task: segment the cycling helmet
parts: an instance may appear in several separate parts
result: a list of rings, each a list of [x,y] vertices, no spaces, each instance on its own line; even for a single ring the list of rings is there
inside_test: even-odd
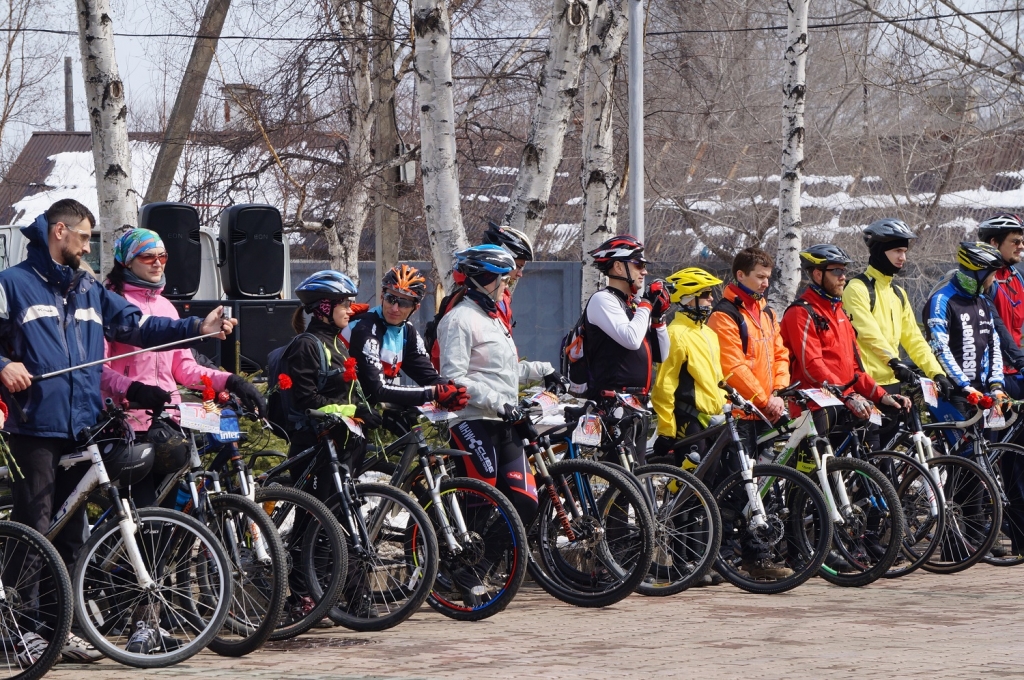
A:
[[[689,267],[676,272],[668,277],[665,282],[670,286],[672,303],[680,303],[682,298],[693,296],[702,291],[722,284],[723,281],[702,269],[697,267]]]
[[[124,486],[137,483],[147,476],[153,468],[155,459],[153,444],[138,442],[129,443],[122,439],[112,439],[98,442],[98,446],[109,478],[119,486]]]
[[[988,243],[992,239],[997,239],[1001,240],[1007,233],[1015,231],[1024,233],[1024,220],[1019,215],[1007,213],[1003,213],[990,218],[982,222],[978,226],[978,241]]]
[[[190,448],[185,436],[177,425],[167,419],[162,418],[154,420],[147,433],[147,441],[153,446],[154,460],[152,470],[154,475],[163,476],[180,471],[189,460]]]
[[[997,270],[1005,266],[1005,262],[997,249],[986,243],[974,242],[961,242],[957,252],[957,261],[961,269],[970,272],[984,272]]]
[[[382,289],[413,298],[418,301],[422,299],[426,292],[426,280],[419,270],[406,264],[400,264],[387,271],[382,280]]]
[[[631,260],[646,263],[643,254],[644,246],[636,237],[627,234],[612,237],[590,252],[594,265],[602,270],[608,269],[616,261],[627,261]]]
[[[340,300],[355,297],[358,292],[357,286],[347,275],[331,270],[324,270],[315,273],[303,280],[295,290],[295,294],[302,303],[307,306],[322,300]]]
[[[489,222],[487,230],[483,233],[483,239],[485,243],[502,246],[511,252],[514,258],[529,261],[534,261],[533,245],[530,239],[525,233],[507,226],[500,226],[493,222]]]
[[[853,262],[844,250],[832,244],[819,244],[810,247],[800,252],[800,258],[802,267],[807,270],[820,269],[824,269],[830,264],[840,264],[847,265]]]
[[[512,254],[503,247],[491,244],[485,244],[468,248],[456,253],[454,267],[456,271],[467,277],[475,277],[484,274],[506,275],[515,269],[516,265]]]
[[[873,222],[866,227],[863,232],[864,242],[869,248],[875,244],[885,243],[898,240],[909,240],[918,238],[904,221],[894,218],[884,218]]]

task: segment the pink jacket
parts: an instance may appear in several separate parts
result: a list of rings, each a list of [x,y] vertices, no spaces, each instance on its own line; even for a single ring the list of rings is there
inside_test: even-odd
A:
[[[124,359],[117,360],[105,365],[102,372],[101,389],[104,399],[109,397],[119,404],[126,402],[125,393],[131,384],[136,381],[159,387],[171,393],[173,403],[179,403],[181,399],[177,391],[179,385],[202,390],[201,376],[210,376],[215,391],[223,390],[231,373],[208,369],[199,365],[194,359],[190,349],[172,349],[161,352],[148,352]],[[126,284],[124,288],[124,297],[143,311],[143,320],[149,316],[179,318],[179,314],[171,302],[160,295],[161,290],[152,290]],[[150,417],[143,411],[133,409],[131,423],[136,432],[149,429]],[[132,351],[138,348],[123,344],[106,342],[106,356],[112,356]]]

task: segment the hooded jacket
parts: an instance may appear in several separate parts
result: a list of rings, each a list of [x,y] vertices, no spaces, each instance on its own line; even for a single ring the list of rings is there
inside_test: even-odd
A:
[[[466,386],[469,397],[469,405],[457,414],[457,420],[500,420],[499,413],[505,404],[517,405],[519,383],[539,380],[554,370],[548,362],[519,361],[517,349],[509,331],[499,315],[491,316],[469,298],[465,298],[441,319],[437,330],[442,378]]]
[[[892,284],[893,277],[883,274],[873,266],[869,266],[864,275],[875,283],[875,307],[871,309],[869,293],[865,282],[857,278],[850,279],[847,283],[842,297],[844,309],[850,318],[857,333],[857,341],[865,368],[872,378],[884,386],[899,383],[887,362],[899,358],[901,345],[911,359],[929,378],[944,373],[917,325],[914,309],[900,292],[895,291]]]
[[[148,347],[198,336],[203,319],[191,317],[183,320],[146,316],[122,297],[107,290],[89,273],[58,264],[49,254],[47,221],[41,214],[32,225],[21,228],[29,241],[26,260],[0,273],[0,372],[11,362],[21,362],[31,374],[38,375],[104,359],[104,338],[138,347]],[[102,368],[98,365],[33,383],[29,389],[12,394],[0,384],[0,395],[13,411],[5,427],[8,432],[49,438],[73,438],[96,423],[102,409],[100,385]]]
[[[102,373],[101,390],[104,399],[110,397],[119,405],[126,400],[126,393],[132,382],[139,382],[158,387],[171,393],[171,403],[181,403],[181,397],[177,390],[178,385],[202,390],[201,378],[208,375],[216,392],[223,390],[231,373],[209,369],[200,365],[196,362],[191,350],[177,348],[161,352],[152,352],[114,361],[104,365]],[[129,284],[124,284],[124,298],[140,309],[145,316],[178,319],[179,315],[172,303],[161,295],[162,289],[149,289]],[[151,420],[144,410],[132,410],[130,422],[133,429],[140,432],[148,429]],[[106,356],[113,356],[131,352],[137,348],[118,342],[111,342],[107,344]]]

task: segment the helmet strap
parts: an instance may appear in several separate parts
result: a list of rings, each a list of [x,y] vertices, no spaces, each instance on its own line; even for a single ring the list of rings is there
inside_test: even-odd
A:
[[[611,268],[606,275],[608,279],[613,279],[627,282],[631,294],[635,294],[639,292],[639,289],[636,284],[629,271],[629,265],[628,261],[616,260],[623,263],[626,274],[627,275],[623,277],[611,274]]]

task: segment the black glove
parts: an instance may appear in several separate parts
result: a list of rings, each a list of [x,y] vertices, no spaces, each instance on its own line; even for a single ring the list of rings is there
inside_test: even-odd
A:
[[[512,404],[505,404],[502,408],[498,415],[506,422],[512,424],[520,423],[526,419],[526,412]]]
[[[643,298],[651,303],[652,307],[651,316],[652,320],[660,320],[668,309],[671,304],[671,300],[669,292],[663,280],[656,280],[651,283],[643,294]]]
[[[354,417],[362,422],[365,428],[372,429],[378,428],[383,424],[383,420],[376,410],[370,407],[364,403],[357,406]]]
[[[239,376],[235,375],[231,375],[227,380],[225,386],[227,390],[237,395],[241,401],[246,410],[255,414],[259,417],[264,417],[267,411],[267,406],[266,401],[262,393],[253,385]]]
[[[910,367],[903,363],[898,359],[893,359],[888,362],[889,367],[892,369],[897,380],[906,383],[916,383],[918,379],[917,375]]]
[[[558,372],[554,371],[543,377],[546,390],[555,394],[558,395],[564,394],[567,390],[569,382]]]
[[[676,440],[674,438],[662,435],[659,435],[655,441],[653,448],[653,454],[660,458],[670,457],[674,455],[674,448],[676,444]]]
[[[171,394],[161,388],[139,382],[132,382],[126,392],[126,396],[129,402],[133,402],[139,404],[143,409],[152,410],[160,409],[171,400]]]
[[[942,397],[946,399],[955,394],[956,388],[954,385],[945,374],[937,374],[933,379]]]

